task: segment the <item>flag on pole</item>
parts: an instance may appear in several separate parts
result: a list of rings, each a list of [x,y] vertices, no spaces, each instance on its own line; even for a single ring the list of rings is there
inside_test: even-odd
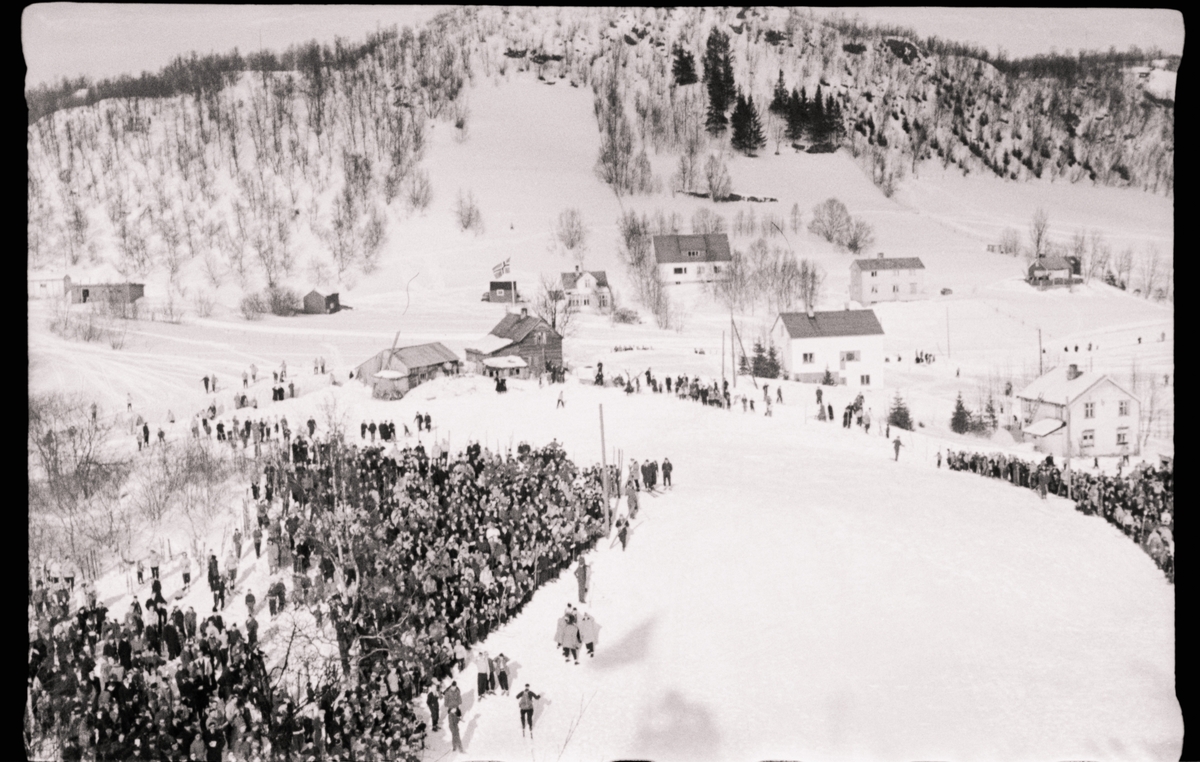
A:
[[[493,268],[494,277],[498,278],[505,274],[510,272],[510,257],[505,260]]]

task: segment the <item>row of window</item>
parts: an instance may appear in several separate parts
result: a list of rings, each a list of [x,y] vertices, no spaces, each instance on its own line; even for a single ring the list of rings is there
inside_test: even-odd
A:
[[[1084,419],[1095,418],[1095,402],[1084,402]],[[1130,412],[1130,402],[1127,400],[1122,400],[1118,402],[1118,416],[1128,416]]]
[[[910,277],[915,275],[915,271],[910,269],[905,272]],[[870,277],[877,277],[879,271],[870,271]],[[891,270],[894,276],[899,276],[901,270],[895,269],[897,270]]]
[[[687,266],[682,267],[673,267],[673,274],[678,275],[687,274]],[[712,271],[715,273],[721,273],[721,265],[713,265]],[[702,274],[705,266],[701,265],[696,268],[696,274]]]
[[[910,283],[910,293],[914,294],[918,293],[918,283]],[[896,284],[892,286],[892,293],[896,294],[900,293],[900,284]],[[874,294],[878,293],[878,286],[871,286],[870,293]]]
[[[1082,448],[1087,448],[1095,445],[1095,430],[1083,430],[1080,444]],[[1119,446],[1124,446],[1129,444],[1129,429],[1123,427],[1117,430],[1116,437],[1116,444]]]
[[[844,351],[840,353],[840,360],[843,362],[857,362],[861,361],[861,351],[856,350],[854,351]],[[815,362],[814,353],[810,352],[802,353],[802,363],[807,364],[811,364]]]

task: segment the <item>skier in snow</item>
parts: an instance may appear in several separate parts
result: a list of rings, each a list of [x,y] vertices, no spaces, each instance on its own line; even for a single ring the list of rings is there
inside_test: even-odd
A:
[[[481,700],[488,691],[489,681],[489,661],[486,651],[479,650],[476,655],[477,679],[477,698]]]
[[[508,668],[509,659],[501,652],[494,660],[495,669],[500,688],[502,695],[509,695],[508,674]]]
[[[783,404],[782,395],[782,385],[778,385],[777,387],[776,402],[779,404]]]
[[[518,694],[518,698],[522,730],[523,737],[527,725],[532,739],[534,705],[533,702],[541,698],[539,694],[532,692],[529,684],[526,684],[524,690]]]
[[[430,689],[425,700],[430,711],[432,723],[432,730],[436,732],[439,728],[439,697],[436,685],[430,687]]]
[[[668,458],[664,458],[661,469],[662,472],[664,488],[668,488],[672,486],[671,474],[673,470],[673,466]]]
[[[443,699],[446,710],[457,709],[461,707],[462,702],[461,691],[456,682],[453,680],[443,693]]]
[[[638,495],[631,477],[625,488],[628,512],[631,519],[636,517],[637,512],[639,508],[638,503]],[[622,542],[624,546],[624,540]]]
[[[578,584],[578,597],[581,604],[586,603],[586,597],[588,590],[588,584],[591,571],[583,557],[580,557],[575,573]]]
[[[560,391],[557,401],[556,408],[561,408],[565,407],[564,397],[562,391]]]
[[[937,468],[941,469],[942,459],[942,455],[940,449],[936,455]]]
[[[589,657],[594,657],[594,649],[596,641],[598,626],[595,621],[587,611],[582,616],[579,625],[579,631],[581,639],[587,650]]]
[[[618,518],[615,524],[618,531],[618,537],[622,545],[623,552],[626,548],[628,535],[629,520],[623,516]]]
[[[900,449],[903,445],[898,435],[892,443],[893,444],[895,455],[895,460],[898,461],[898,457]]]
[[[640,473],[638,464],[636,460],[631,458],[628,469],[629,471],[629,479],[633,486],[634,491],[640,489],[639,480],[639,473]]]
[[[461,710],[455,709],[447,711],[447,720],[451,731],[452,741],[452,751],[464,751],[459,732],[459,724],[461,717]]]

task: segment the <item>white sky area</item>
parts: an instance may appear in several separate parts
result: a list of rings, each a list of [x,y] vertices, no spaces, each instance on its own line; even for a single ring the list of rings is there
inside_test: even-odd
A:
[[[22,43],[27,66],[27,86],[82,75],[97,78],[159,70],[177,54],[227,52],[237,47],[243,54],[266,48],[280,52],[289,45],[314,39],[329,44],[338,36],[357,42],[377,28],[398,25],[416,26],[438,13],[440,6],[171,5],[83,3],[44,3],[27,7],[22,17]],[[1184,21],[1179,11],[1158,9],[982,8],[936,8],[853,7],[836,9],[851,17],[912,27],[922,36],[932,35],[984,46],[994,53],[1002,47],[1011,58],[1055,51],[1159,46],[1166,53],[1182,54]]]

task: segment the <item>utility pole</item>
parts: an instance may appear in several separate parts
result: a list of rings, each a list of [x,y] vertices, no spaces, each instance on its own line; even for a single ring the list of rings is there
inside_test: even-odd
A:
[[[1038,331],[1039,361],[1039,378],[1043,373],[1043,354],[1042,343],[1041,330],[1039,326]]]
[[[949,311],[948,304],[946,307],[946,322],[947,344],[947,358],[951,357],[950,344],[950,334]]]
[[[725,374],[725,333],[723,330],[722,335],[722,345],[721,349],[722,353],[721,360],[721,366],[722,380],[724,381],[726,377]]]
[[[1067,482],[1068,494],[1068,498],[1071,499],[1071,447],[1072,443],[1071,436],[1071,423],[1070,400],[1066,406],[1066,451],[1065,476]]]
[[[611,503],[609,497],[610,493],[609,474],[607,468],[607,459],[603,415],[603,407],[601,403],[599,406],[600,430],[602,451],[602,469],[603,489],[605,504],[605,510],[607,529],[611,532]]]
[[[731,325],[730,344],[731,372],[733,380],[733,388],[736,389],[738,373],[738,368],[734,354],[735,352],[733,343],[734,333],[734,325],[732,312],[732,308],[730,311],[730,321]]]

